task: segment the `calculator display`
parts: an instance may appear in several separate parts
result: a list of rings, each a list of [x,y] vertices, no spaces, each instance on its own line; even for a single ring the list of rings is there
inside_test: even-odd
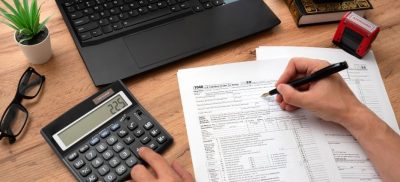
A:
[[[66,127],[54,135],[53,137],[62,149],[64,150],[68,148],[75,143],[86,136],[109,120],[114,117],[121,112],[131,105],[131,103],[123,92],[120,92],[98,106]]]

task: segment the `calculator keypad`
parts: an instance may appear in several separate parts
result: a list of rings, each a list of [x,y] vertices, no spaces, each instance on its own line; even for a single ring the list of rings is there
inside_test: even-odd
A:
[[[168,134],[163,132],[158,124],[144,117],[140,121],[132,112],[128,114],[123,114],[122,119],[115,118],[115,121],[113,122],[96,134],[76,150],[71,152],[65,157],[69,163],[76,171],[76,173],[80,175],[79,179],[86,181],[119,181],[127,179],[130,173],[131,168],[135,165],[142,162],[138,154],[138,149],[143,146],[146,146],[154,150],[155,150],[164,145],[167,140],[172,140]],[[144,114],[142,111],[140,114]]]

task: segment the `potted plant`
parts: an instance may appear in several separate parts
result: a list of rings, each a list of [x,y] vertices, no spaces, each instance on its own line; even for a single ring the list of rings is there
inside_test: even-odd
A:
[[[24,0],[21,3],[20,0],[13,0],[14,6],[10,4],[5,0],[0,0],[4,6],[4,8],[0,8],[0,15],[2,18],[0,21],[15,30],[14,38],[17,43],[29,61],[33,64],[42,64],[48,61],[52,54],[50,40],[50,36],[49,31],[45,25],[48,21],[50,17],[47,17],[44,21],[40,23],[40,6],[37,5],[37,0],[32,0],[29,5],[28,0]]]

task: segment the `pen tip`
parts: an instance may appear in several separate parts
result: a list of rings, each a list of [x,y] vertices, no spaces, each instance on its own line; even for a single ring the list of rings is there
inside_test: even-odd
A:
[[[269,93],[265,93],[261,95],[261,97],[265,97],[269,96]]]

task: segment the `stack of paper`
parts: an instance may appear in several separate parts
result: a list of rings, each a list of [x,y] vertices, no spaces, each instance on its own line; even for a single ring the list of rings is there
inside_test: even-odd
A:
[[[196,179],[198,181],[346,181],[381,181],[359,145],[349,133],[340,126],[320,120],[305,110],[300,110],[291,113],[281,110],[273,97],[266,99],[260,97],[261,94],[273,88],[276,81],[285,68],[290,58],[295,56],[310,57],[328,60],[332,62],[347,61],[350,68],[341,74],[360,100],[373,110],[398,132],[397,123],[385,90],[375,61],[372,52],[366,56],[364,60],[359,60],[340,50],[290,47],[259,47],[257,51],[257,59],[261,60],[181,70],[178,73],[179,84]]]

